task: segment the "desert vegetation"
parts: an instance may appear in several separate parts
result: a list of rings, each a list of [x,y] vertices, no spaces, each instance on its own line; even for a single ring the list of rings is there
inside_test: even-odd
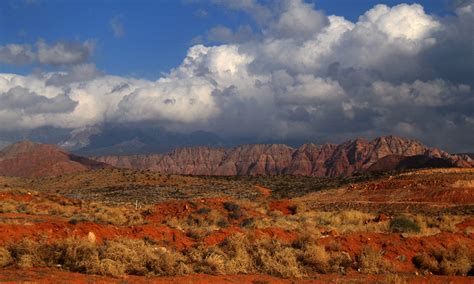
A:
[[[154,277],[176,277],[180,275],[268,275],[284,279],[311,279],[320,275],[337,275],[341,277],[365,276],[393,283],[403,283],[407,277],[437,275],[455,277],[467,277],[473,274],[473,235],[474,221],[469,213],[469,204],[451,208],[449,212],[440,214],[439,203],[433,202],[433,209],[413,210],[386,210],[390,203],[379,202],[370,207],[360,201],[350,206],[320,206],[326,197],[345,189],[350,195],[360,191],[365,196],[386,188],[396,191],[396,186],[412,184],[414,176],[384,176],[357,183],[339,184],[335,189],[319,189],[301,197],[288,199],[275,196],[271,188],[265,188],[255,181],[256,177],[229,183],[225,179],[153,175],[145,171],[137,171],[135,179],[132,171],[126,170],[125,179],[95,180],[109,172],[123,177],[125,171],[108,169],[89,174],[81,173],[67,180],[63,177],[39,179],[33,187],[30,179],[0,179],[0,268],[6,271],[30,269],[49,269],[118,278],[123,278],[131,275]],[[185,199],[167,199],[154,203],[130,201],[123,203],[121,193],[115,200],[113,193],[102,195],[95,201],[66,197],[67,186],[75,185],[76,190],[99,192],[98,188],[123,185],[130,181],[141,186],[152,182],[146,180],[148,174],[150,179],[161,178],[172,186],[179,188],[193,184],[205,187],[206,180],[214,180],[209,186],[217,184],[227,188],[225,194]],[[233,188],[239,183],[245,183],[247,188],[254,188],[255,199],[241,194],[242,190]],[[422,182],[436,184],[430,176]],[[45,184],[52,187],[45,191]]]

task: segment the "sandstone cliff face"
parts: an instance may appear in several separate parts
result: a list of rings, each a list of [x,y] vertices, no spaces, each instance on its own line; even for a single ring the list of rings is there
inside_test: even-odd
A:
[[[28,177],[53,176],[107,167],[111,166],[100,162],[99,162],[67,153],[55,146],[44,144],[38,144],[27,141],[23,141],[9,146],[0,151],[0,175]]]
[[[201,175],[272,175],[283,174],[313,176],[346,176],[358,171],[365,171],[376,162],[384,157],[392,155],[407,156],[425,155],[425,156],[444,159],[459,167],[472,167],[474,163],[469,157],[452,155],[435,148],[430,148],[417,141],[391,136],[386,137],[380,137],[370,141],[363,139],[351,140],[339,145],[331,144],[325,144],[320,146],[313,144],[306,144],[296,149],[281,144],[261,145],[244,145],[229,149],[204,147],[181,148],[165,155],[145,155],[96,157],[95,160],[119,167],[142,169],[149,169],[166,173]]]
[[[195,175],[210,175],[210,173],[215,172],[221,160],[222,160],[225,154],[225,149],[204,147],[197,147],[193,148],[179,148],[168,154],[163,156],[161,159],[157,157],[155,164],[148,168],[153,170],[170,173],[175,173]]]

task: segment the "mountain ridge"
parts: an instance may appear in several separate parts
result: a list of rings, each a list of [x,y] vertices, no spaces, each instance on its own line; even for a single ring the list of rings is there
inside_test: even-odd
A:
[[[324,176],[348,176],[358,172],[405,169],[425,167],[474,167],[474,162],[468,155],[452,155],[439,149],[426,146],[419,141],[393,136],[385,136],[369,140],[359,138],[339,144],[328,144],[317,145],[311,142],[294,148],[284,144],[246,144],[230,148],[201,146],[177,148],[165,154],[123,155],[100,156],[87,158],[72,154],[54,145],[22,141],[8,146],[0,151],[0,175],[28,177],[53,176],[109,167],[128,168],[143,170],[151,170],[169,174],[229,176],[244,175],[279,175]]]
[[[325,144],[319,145],[308,143],[296,148],[283,144],[246,144],[231,148],[195,147],[188,147],[178,148],[166,154],[128,155],[115,155],[91,157],[91,159],[118,167],[156,170],[164,173],[196,175],[220,175],[224,176],[243,175],[273,175],[282,174],[312,176],[347,176],[359,171],[366,171],[379,160],[389,155],[410,156],[415,156],[419,155],[442,159],[457,167],[472,167],[474,163],[472,159],[464,155],[452,155],[439,149],[426,146],[419,141],[395,136],[381,136],[370,141],[360,138],[347,141],[341,144]],[[404,166],[410,168],[409,164]]]

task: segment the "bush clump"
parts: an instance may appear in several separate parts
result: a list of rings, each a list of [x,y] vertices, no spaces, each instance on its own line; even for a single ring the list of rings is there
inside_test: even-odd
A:
[[[240,206],[238,204],[231,202],[224,202],[223,205],[226,210],[231,212],[235,212],[240,211]]]
[[[203,207],[197,210],[197,212],[198,214],[205,215],[211,212],[211,209],[204,207]]]
[[[390,231],[394,233],[419,233],[421,229],[419,225],[410,219],[406,217],[398,217],[391,220],[389,226]]]
[[[232,212],[228,214],[228,218],[231,219],[232,219],[236,220],[241,218],[242,217],[242,213],[239,211],[235,211],[237,212]]]
[[[26,268],[46,266],[54,266],[61,265],[64,269],[75,272],[90,274],[108,275],[114,277],[120,277],[126,275],[145,275],[172,276],[192,273],[192,269],[186,264],[183,255],[169,250],[163,247],[158,247],[148,244],[143,240],[121,239],[106,241],[102,244],[98,244],[87,239],[70,238],[55,243],[41,242],[37,242],[26,239],[19,243],[10,245],[5,253],[0,248],[0,258],[10,255],[11,260],[7,263],[13,263],[22,268]]]
[[[441,275],[454,275],[465,276],[474,274],[474,251],[470,248],[461,245],[457,245],[447,249],[434,250],[429,253],[424,252],[417,255],[413,258],[413,262],[418,269],[431,272],[431,273]]]
[[[242,221],[241,226],[241,227],[248,228],[246,227],[251,227],[255,222],[255,218],[246,218]]]
[[[219,219],[221,220],[217,221],[216,225],[221,228],[227,228],[229,225],[228,221],[224,219]]]
[[[383,256],[383,252],[375,249],[371,247],[365,247],[357,257],[358,263],[358,270],[363,273],[370,274],[381,274],[392,271],[392,268],[389,263]]]

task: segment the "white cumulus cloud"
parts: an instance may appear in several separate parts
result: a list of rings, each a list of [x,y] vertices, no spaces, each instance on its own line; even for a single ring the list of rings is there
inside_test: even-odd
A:
[[[211,30],[207,36],[222,44],[210,46],[199,45],[191,46],[181,64],[157,80],[143,80],[104,74],[88,61],[94,47],[90,41],[70,43],[60,42],[49,45],[42,41],[38,42],[38,59],[42,64],[69,65],[67,71],[30,75],[0,74],[0,118],[3,122],[0,128],[52,126],[67,128],[79,128],[106,123],[151,121],[157,125],[181,131],[203,130],[212,131],[222,135],[276,139],[321,139],[333,141],[360,136],[372,136],[393,133],[433,141],[435,145],[454,147],[453,140],[464,144],[455,147],[467,147],[464,141],[473,141],[472,122],[474,118],[474,79],[467,75],[474,62],[472,48],[473,10],[471,4],[459,7],[455,15],[443,18],[430,15],[418,4],[402,4],[393,7],[378,5],[367,11],[354,22],[336,15],[326,15],[316,7],[301,0],[275,1],[268,6],[257,0],[239,1],[216,1],[229,8],[247,12],[254,17],[260,30],[252,31],[243,36],[223,26]]]

